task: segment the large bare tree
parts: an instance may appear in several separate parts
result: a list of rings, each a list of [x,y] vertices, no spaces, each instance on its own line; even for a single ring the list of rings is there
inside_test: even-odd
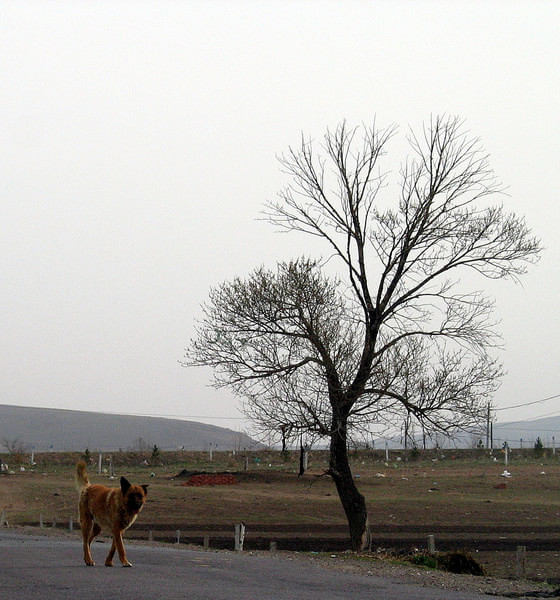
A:
[[[372,422],[389,424],[396,419],[414,419],[426,430],[448,431],[482,421],[501,369],[490,354],[497,337],[491,318],[492,302],[473,288],[471,273],[493,279],[518,277],[539,256],[539,242],[532,237],[523,219],[505,211],[501,205],[486,205],[485,200],[500,191],[479,142],[465,133],[458,118],[435,117],[417,134],[408,136],[412,154],[401,167],[396,201],[383,207],[394,188],[379,164],[396,129],[348,128],[344,122],[333,132],[328,131],[316,156],[316,144],[304,140],[280,160],[291,181],[276,201],[267,205],[266,218],[283,228],[316,236],[330,247],[327,261],[300,258],[277,265],[275,270],[259,268],[247,277],[224,283],[211,291],[198,331],[187,352],[184,364],[213,366],[216,386],[228,385],[242,397],[246,413],[263,428],[275,431],[310,432],[328,438],[330,446],[329,474],[334,481],[349,523],[352,547],[358,551],[371,545],[366,503],[355,482],[348,458],[349,436],[353,429],[368,428]]]

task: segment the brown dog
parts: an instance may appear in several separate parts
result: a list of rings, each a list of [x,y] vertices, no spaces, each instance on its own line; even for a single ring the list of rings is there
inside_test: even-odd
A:
[[[77,464],[76,479],[76,485],[79,492],[79,513],[83,542],[84,560],[87,566],[95,566],[91,554],[90,547],[93,540],[100,532],[103,526],[112,532],[113,540],[111,548],[105,561],[105,566],[113,566],[112,561],[116,550],[123,567],[133,566],[127,559],[122,537],[123,532],[135,521],[146,500],[148,485],[132,485],[122,476],[120,480],[120,488],[110,488],[103,485],[91,485],[88,476],[85,462],[81,461]]]

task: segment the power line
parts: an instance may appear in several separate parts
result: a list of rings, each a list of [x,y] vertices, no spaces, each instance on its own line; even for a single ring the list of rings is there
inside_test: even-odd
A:
[[[211,416],[207,415],[203,416],[197,415],[189,415],[167,414],[139,413],[129,413],[102,411],[106,414],[121,415],[129,416],[150,417],[170,418],[189,419],[197,419],[220,420],[245,420],[245,417]]]
[[[495,423],[499,426],[503,424],[507,424],[508,426],[512,426],[518,424],[523,424],[532,423],[548,418],[546,417],[551,417],[560,416],[560,411],[557,410],[552,412],[547,413],[530,418],[522,419],[514,421],[510,421],[502,423]]]
[[[560,413],[560,411],[556,410],[548,413],[527,419],[524,421],[530,422],[540,420],[549,417],[554,416],[558,416]]]
[[[508,410],[532,405],[542,403],[546,401],[551,400],[556,398],[560,398],[560,394],[558,394],[542,399],[525,403],[512,406],[499,408],[495,408],[492,410],[496,412],[499,411]]]

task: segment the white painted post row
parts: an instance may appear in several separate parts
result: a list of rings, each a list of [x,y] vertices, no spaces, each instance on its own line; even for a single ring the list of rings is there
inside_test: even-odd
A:
[[[68,529],[71,533],[72,532],[74,528],[74,523],[73,518],[71,515],[69,519]],[[39,518],[39,527],[44,529],[45,525],[44,519],[42,513],[40,513]],[[56,517],[54,517],[52,523],[52,527],[55,528],[57,527],[57,522]],[[4,513],[2,513],[2,520],[0,520],[0,527],[4,518]],[[6,523],[7,525],[7,520]]]

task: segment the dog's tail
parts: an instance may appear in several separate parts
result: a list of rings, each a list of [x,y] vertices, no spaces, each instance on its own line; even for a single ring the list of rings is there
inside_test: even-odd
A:
[[[79,461],[76,466],[76,487],[79,492],[81,492],[90,485],[90,483],[87,471],[86,463],[83,461]]]

